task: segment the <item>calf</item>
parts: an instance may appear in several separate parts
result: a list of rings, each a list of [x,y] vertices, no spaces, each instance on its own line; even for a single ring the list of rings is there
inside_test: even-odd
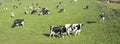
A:
[[[24,26],[24,19],[17,19],[15,20],[14,21],[14,22],[12,26],[12,28],[16,27],[17,26]]]
[[[50,37],[53,35],[54,38],[55,36],[54,35],[56,34],[60,34],[60,37],[61,35],[63,39],[65,34],[66,34],[66,30],[65,26],[50,26]]]

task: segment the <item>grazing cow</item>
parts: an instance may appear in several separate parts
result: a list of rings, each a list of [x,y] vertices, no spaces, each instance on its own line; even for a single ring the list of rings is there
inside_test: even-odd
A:
[[[16,27],[17,26],[24,26],[24,19],[22,18],[23,19],[18,19],[14,20],[14,22],[12,26],[12,28]]]
[[[14,18],[15,16],[14,12],[11,12],[11,18]]]
[[[61,9],[57,12],[60,12],[58,13],[65,12],[65,9],[61,8],[63,9]]]
[[[40,15],[43,15],[51,13],[49,12],[51,11],[47,8],[42,8],[41,12],[40,10]]]
[[[61,34],[60,35],[63,39],[66,33],[66,29],[65,26],[50,26],[50,38],[51,36],[56,37],[53,35],[57,34]]]
[[[84,24],[65,24],[65,25],[67,31],[67,33],[70,37],[70,33],[73,32],[75,33],[75,36],[80,35],[81,29],[83,25]]]
[[[37,10],[33,9],[35,10],[32,10],[31,14],[33,14],[37,13]]]
[[[99,16],[100,17],[100,21],[103,21],[104,23],[105,15],[104,13],[100,13]]]
[[[14,9],[19,8],[17,6],[13,6]]]

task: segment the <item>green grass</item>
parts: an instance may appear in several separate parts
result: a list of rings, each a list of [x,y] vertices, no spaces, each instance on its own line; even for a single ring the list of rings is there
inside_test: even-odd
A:
[[[120,33],[119,26],[120,28],[119,22],[120,22],[119,18],[120,18],[119,12],[120,10],[113,10],[114,7],[116,7],[112,4],[108,4],[96,1],[97,0],[78,0],[78,2],[74,3],[70,3],[70,1],[68,0],[64,0],[65,4],[64,5],[60,5],[61,7],[66,9],[66,12],[64,13],[58,13],[58,9],[55,8],[58,3],[60,0],[46,0],[48,1],[40,0],[30,0],[32,1],[24,0],[19,1],[22,2],[23,2],[24,5],[17,9],[13,9],[12,6],[14,5],[18,5],[19,2],[5,2],[0,7],[0,39],[0,44],[119,44],[120,38]],[[73,24],[74,23],[83,23],[84,25],[84,26],[80,34],[81,34],[80,36],[76,36],[76,38],[73,34],[73,36],[65,36],[65,38],[61,39],[60,39],[59,35],[55,38],[50,38],[48,37],[50,32],[49,27],[49,25],[60,25],[69,24],[69,23]],[[47,7],[51,10],[49,15],[40,16],[38,15],[24,15],[24,8],[31,4],[32,3],[39,3],[39,6],[43,7]],[[11,28],[11,26],[14,20],[18,18],[24,18],[25,20],[25,26],[23,27],[19,27]],[[105,12],[105,13],[107,17],[105,21],[106,22],[99,22],[98,18],[98,14],[101,12]],[[16,16],[15,18],[10,18],[10,15],[12,11],[14,11]],[[90,24],[86,23],[86,21],[97,21],[97,23],[92,23]],[[86,6],[84,5],[89,5],[89,9],[88,10],[82,9]],[[2,8],[4,7],[8,7],[8,10],[6,11],[5,12]]]

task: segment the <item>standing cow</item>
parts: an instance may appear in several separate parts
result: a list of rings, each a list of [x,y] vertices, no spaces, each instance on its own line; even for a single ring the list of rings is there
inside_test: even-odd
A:
[[[22,18],[23,19],[18,19],[14,20],[14,22],[12,26],[11,27],[13,28],[17,26],[24,26],[24,19]]]
[[[67,33],[70,37],[70,33],[73,32],[75,33],[75,36],[80,35],[80,34],[83,24],[79,23],[81,24],[65,24],[66,29],[67,31]]]
[[[50,26],[50,38],[51,36],[56,37],[53,35],[60,34],[60,35],[63,39],[66,33],[66,29],[65,26]]]

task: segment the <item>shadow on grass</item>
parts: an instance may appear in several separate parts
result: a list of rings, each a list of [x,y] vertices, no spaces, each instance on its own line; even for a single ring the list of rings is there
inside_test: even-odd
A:
[[[93,23],[98,23],[95,21],[87,21],[86,23],[90,24]]]
[[[51,35],[49,34],[43,34],[44,36],[49,37]],[[57,35],[55,35],[55,37],[60,37]]]

